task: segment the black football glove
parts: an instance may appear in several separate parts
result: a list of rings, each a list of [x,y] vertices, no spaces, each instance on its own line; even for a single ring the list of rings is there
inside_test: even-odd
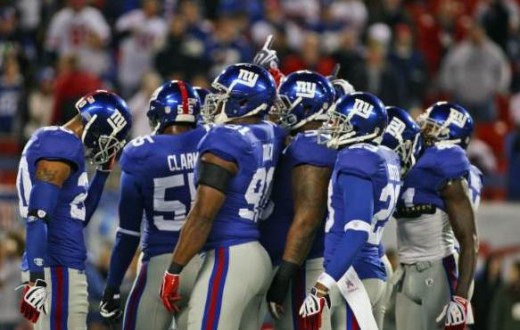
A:
[[[120,320],[123,313],[121,309],[120,293],[118,289],[108,287],[105,288],[102,300],[100,303],[100,313],[107,323],[112,324],[117,324]]]
[[[297,271],[299,267],[297,264],[290,262],[282,261],[274,277],[268,290],[266,298],[268,303],[268,307],[271,314],[275,319],[280,319],[281,315],[284,312],[282,306],[290,286],[290,283]]]

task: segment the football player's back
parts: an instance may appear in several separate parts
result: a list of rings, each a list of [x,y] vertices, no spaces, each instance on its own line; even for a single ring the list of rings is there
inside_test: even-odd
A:
[[[205,249],[211,249],[217,246],[248,242],[259,238],[258,223],[259,217],[266,199],[266,193],[271,187],[275,166],[281,153],[285,134],[283,130],[275,125],[268,122],[262,122],[251,125],[220,125],[214,126],[200,144],[199,153],[211,152],[221,156],[225,159],[235,160],[240,170],[235,177],[230,181],[226,200],[217,215]]]
[[[46,257],[42,264],[50,266],[60,265],[83,270],[86,257],[86,252],[82,230],[83,231],[85,218],[84,201],[87,195],[88,179],[85,169],[84,151],[81,140],[69,130],[63,127],[52,126],[39,129],[33,135],[23,151],[18,174],[17,183],[20,198],[19,202],[22,216],[27,217],[31,189],[36,175],[36,162],[41,159],[59,159],[68,162],[76,169],[64,183],[52,216],[55,221],[48,222],[48,248]],[[21,270],[28,270],[27,260],[24,256],[24,262]]]
[[[143,201],[145,216],[144,232],[142,242],[143,260],[147,260],[153,256],[171,252],[176,243],[180,229],[189,210],[194,196],[195,187],[194,180],[194,172],[198,156],[197,145],[206,133],[205,128],[197,128],[179,135],[148,135],[134,139],[124,150],[121,160],[122,170],[126,173],[134,175],[139,180]]]

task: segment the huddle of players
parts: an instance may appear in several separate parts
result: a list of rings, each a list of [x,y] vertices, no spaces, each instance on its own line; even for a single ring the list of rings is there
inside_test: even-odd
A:
[[[276,53],[267,46],[255,57],[254,64],[235,64],[225,69],[213,82],[211,94],[181,81],[166,82],[152,94],[148,114],[154,133],[134,140],[124,148],[120,161],[122,170],[119,226],[110,263],[108,281],[100,307],[102,317],[114,324],[123,316],[118,289],[140,242],[142,250],[140,268],[124,310],[123,329],[260,329],[268,306],[277,329],[381,329],[388,298],[395,290],[397,329],[463,329],[471,317],[468,298],[476,260],[476,233],[471,198],[478,204],[480,189],[479,171],[470,165],[464,151],[473,130],[472,119],[463,107],[441,101],[428,108],[418,126],[402,108],[386,107],[374,94],[355,92],[346,81],[302,70],[281,78],[276,67]],[[116,94],[98,90],[77,102],[79,115],[64,126],[38,129],[24,149],[17,182],[22,216],[27,219],[27,246],[23,269],[27,277],[20,311],[40,329],[85,329],[88,307],[84,266],[86,255],[82,232],[102,195],[103,185],[132,123],[125,103]],[[400,267],[390,282],[381,241],[384,225],[393,216],[397,219]],[[98,168],[90,186],[84,168],[84,148]],[[457,275],[455,237],[460,245],[460,261]]]

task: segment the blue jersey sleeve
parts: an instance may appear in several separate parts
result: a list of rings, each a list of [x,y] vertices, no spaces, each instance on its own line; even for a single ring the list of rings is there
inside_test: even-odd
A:
[[[333,167],[336,157],[336,151],[325,146],[317,143],[316,138],[316,134],[308,133],[303,134],[298,134],[288,147],[285,153],[291,162],[291,166],[295,166],[305,164],[321,167]]]
[[[339,280],[352,264],[356,256],[363,246],[368,238],[368,233],[371,227],[371,220],[374,212],[373,189],[372,181],[353,175],[340,174],[336,182],[343,188],[344,219],[345,223],[343,227],[345,232],[342,238],[334,248],[335,251],[342,251],[339,253],[334,253],[335,257],[327,262],[326,261],[325,270],[335,281]]]
[[[119,205],[119,216],[120,220],[119,227],[111,258],[108,278],[107,282],[109,287],[115,288],[119,287],[138,247],[140,240],[140,230],[144,207],[139,185],[139,181],[136,176],[123,172],[121,179],[121,195]]]
[[[371,146],[359,147],[344,149],[338,154],[335,167],[338,169],[338,173],[354,175],[364,179],[372,181],[375,175],[385,168],[385,162],[383,158],[374,151],[366,148],[376,148]]]
[[[451,146],[446,148],[439,148],[435,154],[436,158],[436,164],[435,169],[441,179],[436,188],[441,190],[448,181],[468,176],[470,171],[470,163],[464,150],[458,146]]]
[[[34,150],[38,151],[38,156],[35,160],[37,161],[41,159],[52,160],[60,160],[65,161],[75,166],[76,169],[80,168],[84,161],[84,149],[81,140],[71,132],[65,130],[65,129],[56,127],[55,129],[44,128],[38,132],[38,138],[33,145]]]
[[[200,142],[198,147],[199,155],[203,155],[204,153],[209,152],[227,161],[238,163],[240,158],[245,154],[253,153],[251,143],[247,143],[247,138],[246,134],[241,133],[240,129],[247,129],[240,126],[232,125],[216,125],[211,128],[204,138]]]

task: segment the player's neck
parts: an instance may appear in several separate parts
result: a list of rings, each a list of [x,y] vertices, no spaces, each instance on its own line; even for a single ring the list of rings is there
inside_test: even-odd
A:
[[[72,131],[77,137],[81,139],[83,132],[84,127],[83,126],[82,120],[80,115],[78,114],[65,124],[62,126]]]
[[[193,129],[194,128],[188,125],[171,125],[167,127],[166,127],[162,133],[162,134],[171,135],[176,135],[184,133]]]
[[[261,118],[254,116],[249,117],[237,118],[229,122],[231,124],[246,125],[253,124],[257,124],[261,122],[262,121]]]

